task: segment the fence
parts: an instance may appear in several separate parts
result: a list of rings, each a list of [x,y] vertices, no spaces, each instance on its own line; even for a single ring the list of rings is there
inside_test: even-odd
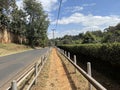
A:
[[[31,90],[29,89],[33,86],[32,85],[37,83],[37,78],[40,73],[42,68],[43,68],[45,63],[46,63],[47,58],[48,60],[49,53],[51,52],[51,48],[48,52],[47,50],[47,53],[40,57],[38,61],[33,65],[25,72],[16,80],[14,80],[11,82],[11,86],[10,86],[5,90],[18,90],[18,88],[25,80],[28,76],[32,75],[33,77],[33,78],[25,90]]]
[[[87,64],[87,72],[85,72],[82,68],[77,65],[76,56],[75,54],[74,56],[74,60],[73,62],[70,58],[70,53],[69,52],[67,53],[68,52],[61,49],[57,48],[58,51],[66,58],[67,58],[70,63],[83,75],[89,82],[89,90],[92,90],[92,85],[98,90],[108,90],[104,87],[91,76],[91,64],[89,61]]]

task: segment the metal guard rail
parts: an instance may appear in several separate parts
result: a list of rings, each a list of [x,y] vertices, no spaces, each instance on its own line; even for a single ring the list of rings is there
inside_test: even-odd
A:
[[[46,63],[47,57],[48,56],[50,51],[52,50],[50,49],[46,54],[40,57],[42,59],[37,61],[37,65],[39,66],[39,70],[37,74],[34,78],[30,84],[27,88],[27,90],[30,90],[31,87],[40,73],[45,63]],[[29,75],[33,72],[34,74],[35,68],[35,63],[34,65],[30,65],[32,66],[25,72],[16,80],[17,86],[18,87]],[[11,86],[10,86],[5,90],[11,90]],[[42,65],[42,66],[41,67],[41,65]]]
[[[69,58],[58,48],[56,49],[66,58],[67,58],[72,65],[85,77],[97,90],[108,90],[104,87],[92,77],[88,74],[81,68],[77,65]]]

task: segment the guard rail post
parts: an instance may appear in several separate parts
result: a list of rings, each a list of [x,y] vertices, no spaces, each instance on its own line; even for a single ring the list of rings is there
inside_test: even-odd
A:
[[[66,50],[65,52],[65,56],[67,56]]]
[[[35,66],[35,78],[37,76],[38,70],[38,63],[36,63]],[[37,82],[37,77],[35,80],[35,85]]]
[[[64,49],[63,51],[63,55],[65,53]]]
[[[75,65],[77,65],[76,56],[75,54],[74,56],[74,61]],[[75,67],[75,72],[76,74],[77,70]]]
[[[68,52],[68,57],[70,60],[70,52]]]
[[[70,60],[70,52],[69,53],[68,51],[67,56]],[[69,67],[69,63],[68,61],[68,65]]]
[[[16,80],[13,80],[11,84],[11,90],[17,90],[17,84]]]
[[[43,64],[43,56],[41,56],[41,67]]]
[[[63,49],[60,49],[61,52],[63,52]]]
[[[91,63],[89,62],[87,62],[87,72],[91,77]],[[88,82],[88,86],[89,84],[88,88],[90,89],[87,90],[92,90],[92,86],[90,82]]]
[[[62,50],[63,52],[61,53],[64,53],[64,50]]]

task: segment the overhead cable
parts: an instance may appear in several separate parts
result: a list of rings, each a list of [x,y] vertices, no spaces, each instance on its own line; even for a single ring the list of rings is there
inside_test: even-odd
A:
[[[62,0],[60,0],[59,8],[58,12],[58,16],[57,17],[55,29],[57,29],[59,17],[60,16],[60,12],[61,8]]]

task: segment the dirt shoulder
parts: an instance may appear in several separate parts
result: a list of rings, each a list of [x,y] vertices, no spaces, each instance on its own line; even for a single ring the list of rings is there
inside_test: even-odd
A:
[[[49,59],[46,64],[39,76],[38,78],[38,82],[37,84],[33,86],[31,90],[85,90],[89,89],[87,87],[87,81],[80,75],[75,73],[75,70],[70,63],[69,65],[67,61],[66,63],[66,60],[61,61],[61,58],[65,59],[62,57],[60,58],[57,53],[56,49],[53,49],[51,54],[50,55]]]

